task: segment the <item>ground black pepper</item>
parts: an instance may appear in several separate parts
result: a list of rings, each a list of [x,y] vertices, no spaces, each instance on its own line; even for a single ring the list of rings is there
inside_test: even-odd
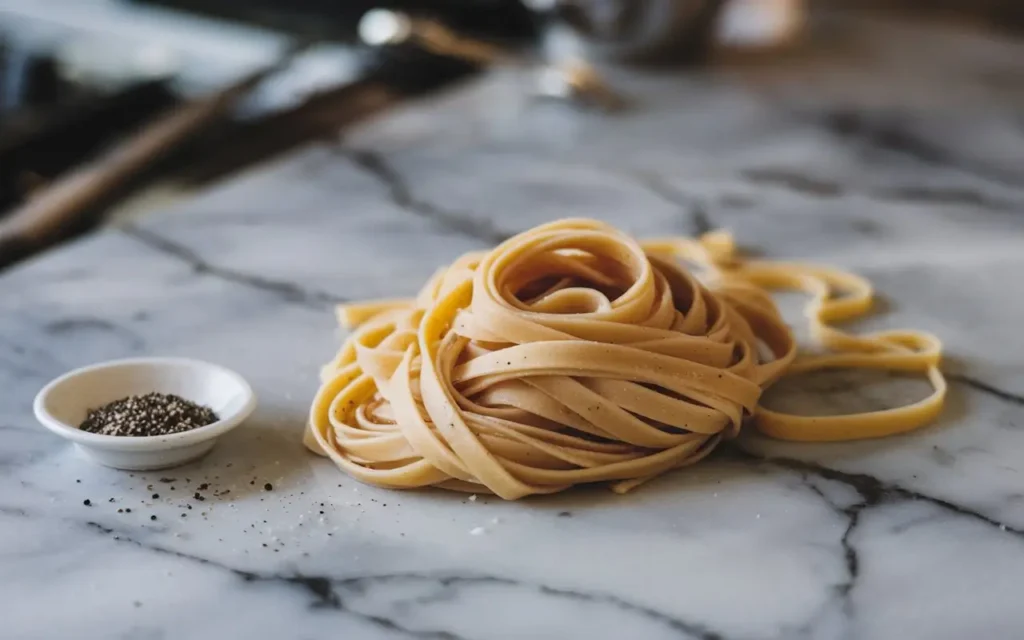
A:
[[[87,499],[86,498],[83,502],[84,505],[87,506],[91,506],[91,500]]]
[[[172,394],[164,394],[155,392],[139,396],[130,396],[110,403],[102,407],[90,410],[87,417],[79,426],[81,430],[104,435],[127,436],[151,436],[166,435],[183,432],[214,423],[219,419],[213,410]]]
[[[265,483],[264,488],[267,491],[271,491],[274,489],[273,488],[272,484],[268,482],[269,483]]]

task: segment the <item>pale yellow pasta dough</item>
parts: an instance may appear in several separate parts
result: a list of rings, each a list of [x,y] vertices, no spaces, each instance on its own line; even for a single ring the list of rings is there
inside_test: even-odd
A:
[[[579,483],[610,482],[616,491],[624,492],[661,473],[697,462],[750,421],[769,436],[788,440],[829,441],[876,437],[908,431],[930,422],[941,410],[947,386],[939,369],[941,342],[924,332],[903,330],[853,336],[831,326],[869,311],[873,290],[865,279],[828,267],[744,260],[737,255],[730,235],[719,232],[695,239],[678,238],[639,242],[603,222],[573,218],[547,224],[511,238],[491,251],[466,255],[434,275],[415,299],[340,306],[340,323],[354,329],[335,358],[322,372],[322,385],[312,405],[305,443],[360,481],[391,488],[439,487],[494,494],[506,499],[560,491]],[[784,375],[831,368],[864,368],[918,372],[928,377],[935,391],[922,401],[889,410],[838,416],[798,416],[771,411],[758,404],[763,390]],[[826,349],[825,355],[798,356],[796,341],[768,294],[775,289],[797,289],[812,295],[805,313],[815,339]],[[685,267],[697,267],[707,287]]]

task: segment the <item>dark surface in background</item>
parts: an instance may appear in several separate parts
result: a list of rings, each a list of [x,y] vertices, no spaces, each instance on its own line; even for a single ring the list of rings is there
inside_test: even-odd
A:
[[[355,38],[358,20],[368,10],[379,7],[396,8],[405,11],[443,17],[446,23],[457,30],[471,33],[522,37],[536,35],[537,24],[532,14],[517,0],[231,0],[131,0],[139,4],[151,4],[235,20],[251,24],[313,36],[351,40]]]
[[[819,4],[853,10],[865,10],[892,11],[915,17],[944,17],[962,20],[969,20],[995,29],[1019,32],[1024,31],[1024,0],[827,0]],[[811,0],[812,5],[820,0]]]
[[[469,30],[478,28],[490,32],[529,33],[536,25],[518,0],[131,0],[142,4],[157,4],[234,19],[276,28],[289,25],[298,31],[353,35],[355,22],[362,13],[372,6],[402,7],[408,10],[434,12],[449,16],[462,15],[452,26]],[[1024,0],[807,0],[809,8],[845,8],[856,10],[873,10],[894,11],[916,16],[945,16],[970,19],[998,29],[1024,30]],[[639,4],[639,0],[616,0],[632,4]]]

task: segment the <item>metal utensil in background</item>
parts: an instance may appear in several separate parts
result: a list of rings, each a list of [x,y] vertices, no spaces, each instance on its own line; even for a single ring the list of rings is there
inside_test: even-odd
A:
[[[716,21],[726,0],[551,0],[552,11],[581,37],[589,54],[595,57],[633,62],[683,63],[697,63],[703,61],[711,50],[714,42]]]
[[[542,60],[496,44],[455,32],[439,21],[411,16],[405,13],[384,9],[376,9],[365,14],[359,25],[359,34],[362,41],[371,46],[382,47],[412,44],[437,55],[451,57],[486,66],[511,66],[534,69],[537,73],[536,94],[542,97],[566,100],[578,105],[597,107],[605,111],[616,111],[624,107],[626,102],[622,95],[610,87],[592,65],[579,58],[552,61]]]
[[[540,84],[547,87],[546,96],[570,100],[577,104],[589,104],[611,110],[624,104],[621,97],[606,86],[588,66],[571,61],[557,65],[546,64],[524,53],[521,41],[504,41],[498,36],[488,40],[458,32],[439,19],[380,9],[367,12],[358,24],[358,35],[366,50],[362,69],[352,81],[323,89],[306,97],[293,106],[229,125],[224,131],[195,148],[187,159],[182,158],[182,169],[176,178],[191,186],[205,184],[314,140],[334,140],[345,128],[366,117],[404,101],[439,89],[483,69],[506,65],[539,70]]]

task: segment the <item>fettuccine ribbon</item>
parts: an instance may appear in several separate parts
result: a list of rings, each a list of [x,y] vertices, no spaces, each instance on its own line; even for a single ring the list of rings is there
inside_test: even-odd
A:
[[[863,278],[827,267],[741,260],[728,233],[640,242],[600,221],[572,219],[546,224],[511,238],[493,250],[464,256],[429,280],[416,299],[340,306],[339,321],[355,329],[322,374],[323,383],[311,408],[306,444],[360,481],[392,488],[436,486],[474,492],[491,492],[507,499],[559,491],[578,483],[609,482],[620,493],[669,470],[697,462],[750,421],[770,437],[806,441],[846,440],[898,434],[931,422],[941,410],[947,388],[939,367],[941,343],[928,333],[904,330],[852,336],[831,325],[870,311],[873,289]],[[928,377],[935,391],[923,401],[888,410],[837,416],[799,416],[772,411],[758,404],[763,390],[784,375],[833,368],[865,368],[920,372]],[[814,337],[828,352],[799,358],[795,339],[771,299],[770,290],[795,289],[812,295],[805,312]],[[682,264],[684,260],[701,268],[707,287]]]

